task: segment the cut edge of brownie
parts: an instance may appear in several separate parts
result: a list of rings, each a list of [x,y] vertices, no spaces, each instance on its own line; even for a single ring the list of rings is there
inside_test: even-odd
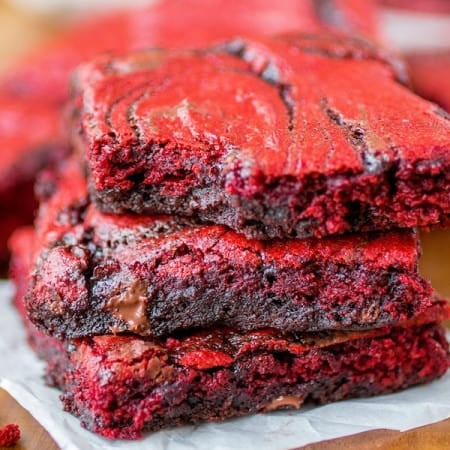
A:
[[[299,409],[305,402],[321,404],[348,398],[386,394],[418,384],[429,382],[443,375],[449,366],[448,344],[445,338],[445,329],[435,323],[403,329],[395,329],[383,335],[352,340],[297,352],[284,348],[284,342],[276,339],[268,343],[268,349],[257,348],[252,337],[245,345],[253,348],[234,357],[222,351],[222,343],[213,336],[213,349],[203,344],[188,346],[188,353],[179,352],[180,341],[170,340],[165,348],[137,338],[104,336],[77,341],[69,347],[62,376],[60,358],[55,355],[56,365],[51,358],[48,376],[63,390],[62,399],[65,410],[80,418],[82,426],[107,438],[135,439],[142,436],[142,432],[206,421],[218,421],[259,412],[268,412],[280,409]]]
[[[273,184],[281,187],[252,199],[245,199],[237,195],[227,195],[222,186],[212,184],[192,189],[185,195],[177,197],[168,196],[163,192],[165,187],[143,186],[128,191],[114,188],[98,191],[90,186],[90,194],[101,212],[112,214],[158,214],[181,215],[208,223],[219,223],[245,234],[248,238],[262,240],[319,237],[348,233],[367,232],[386,229],[419,227],[426,229],[445,227],[450,225],[450,214],[447,208],[442,208],[430,198],[428,202],[421,202],[421,188],[412,181],[395,181],[403,179],[419,178],[419,183],[430,187],[430,191],[445,192],[448,181],[442,181],[450,171],[450,163],[438,159],[430,163],[436,167],[438,173],[423,173],[420,163],[413,169],[403,169],[393,163],[390,171],[378,175],[354,174],[348,176],[348,184],[339,186],[341,175],[325,179],[319,175],[297,182],[289,178],[278,178]],[[403,190],[412,203],[419,202],[418,208],[409,207],[402,211],[396,211],[402,202],[398,193]],[[295,203],[297,210],[315,210],[313,217],[302,217],[290,208]],[[369,197],[385,204],[383,209],[363,200]],[[397,192],[397,198],[388,197],[386,192]],[[288,195],[282,193],[289,187],[293,188]],[[309,200],[314,196],[314,204]]]
[[[28,288],[29,274],[32,261],[32,254],[31,250],[34,245],[34,229],[30,226],[18,228],[12,235],[9,241],[12,256],[10,261],[9,270],[9,276],[13,283],[15,288],[13,303],[21,318],[26,330],[26,337],[29,345],[39,358],[44,359],[47,363],[47,373],[45,377],[47,384],[52,385],[61,385],[63,382],[63,371],[65,364],[65,356],[66,348],[63,342],[48,336],[37,329],[35,325],[30,321],[25,306],[24,299]],[[47,375],[52,372],[52,377]]]
[[[125,266],[122,273],[113,271],[121,254],[97,264],[83,261],[87,255],[76,246],[56,247],[32,276],[30,289],[27,295],[27,307],[31,319],[42,331],[59,338],[72,338],[100,334],[132,332],[142,335],[162,336],[191,329],[215,327],[219,324],[246,331],[269,326],[292,332],[338,329],[354,330],[393,325],[444,303],[441,299],[433,295],[429,283],[418,275],[394,270],[368,271],[363,267],[349,268],[343,265],[328,263],[325,268],[313,262],[299,270],[278,269],[271,267],[255,272],[253,264],[230,267],[223,255],[221,261],[230,269],[221,271],[203,263],[203,259],[191,257],[199,251],[179,241],[170,254],[163,253],[164,262],[158,270],[163,271],[171,265],[197,267],[202,264],[192,276],[183,276],[183,269],[171,276],[161,277],[151,269],[146,275],[136,276]],[[48,275],[48,267],[59,265],[65,269],[54,277]],[[135,264],[154,265],[154,261],[150,259]],[[217,260],[221,255],[217,252],[206,256]],[[194,277],[202,272],[202,283]],[[239,281],[243,275],[246,283]],[[70,276],[72,285],[67,285]]]

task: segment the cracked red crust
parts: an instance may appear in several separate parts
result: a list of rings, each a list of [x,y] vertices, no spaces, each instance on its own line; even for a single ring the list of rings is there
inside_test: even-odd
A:
[[[89,171],[91,192],[101,210],[108,213],[177,214],[226,225],[249,236],[258,238],[322,236],[353,231],[446,224],[450,213],[450,121],[436,106],[421,99],[399,83],[405,78],[401,64],[374,46],[358,38],[333,35],[288,34],[273,38],[234,41],[218,48],[193,52],[143,52],[122,57],[104,57],[83,68],[78,75],[78,90],[81,94],[81,137],[75,135],[74,142]]]

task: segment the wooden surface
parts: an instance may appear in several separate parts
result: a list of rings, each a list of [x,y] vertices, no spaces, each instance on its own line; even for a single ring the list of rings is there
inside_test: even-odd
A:
[[[421,271],[423,275],[431,281],[434,288],[443,295],[450,298],[450,230],[437,230],[430,233],[422,233],[421,238],[423,250],[423,254],[421,258]]]
[[[376,430],[358,434],[341,439],[331,440],[305,446],[300,449],[305,450],[390,450],[437,450],[450,449],[450,419],[424,427],[417,428],[403,433],[393,430]]]
[[[356,449],[361,450],[377,449],[384,450],[404,450],[408,449],[439,450],[450,449],[450,419],[442,422],[405,433],[401,433],[391,430],[378,430],[345,438],[308,446],[303,449],[320,450]],[[14,58],[16,54],[23,51],[38,40],[47,35],[54,25],[48,18],[38,18],[26,13],[9,8],[4,0],[0,0],[0,68],[4,67]],[[442,294],[450,297],[450,230],[423,234],[422,239],[424,251],[421,263],[421,272],[432,281],[434,287]],[[19,444],[11,449],[42,450],[54,450],[58,448],[43,428],[22,408],[7,394],[0,389],[0,427],[8,423],[16,423],[21,427],[22,438]],[[87,443],[86,449],[90,448]]]
[[[11,423],[15,423],[19,425],[21,432],[21,438],[18,444],[12,447],[8,447],[9,450],[54,450],[58,448],[48,434],[28,412],[19,406],[12,397],[0,388],[0,428],[5,425]],[[0,446],[0,449],[7,448]]]

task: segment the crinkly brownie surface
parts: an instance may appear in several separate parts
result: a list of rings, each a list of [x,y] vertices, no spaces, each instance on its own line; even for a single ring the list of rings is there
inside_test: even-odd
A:
[[[78,74],[78,91],[82,93],[81,111],[82,137],[75,136],[74,141],[90,172],[91,189],[99,208],[106,213],[164,213],[192,216],[201,220],[224,224],[253,238],[322,236],[346,232],[437,224],[448,220],[450,212],[450,121],[436,106],[417,97],[398,81],[404,78],[401,66],[380,50],[357,38],[333,35],[288,34],[256,41],[237,40],[211,50],[188,52],[149,51],[117,58],[105,57],[85,66]]]
[[[76,166],[71,162],[60,174],[43,177],[39,189],[43,198],[36,225],[37,231],[35,257],[27,303],[31,318],[43,331],[61,338],[123,332],[161,336],[190,329],[228,326],[243,330],[271,327],[291,331],[334,329],[360,329],[385,326],[409,319],[436,303],[430,285],[417,272],[419,250],[416,235],[412,231],[348,236],[318,240],[262,241],[251,240],[223,226],[197,224],[175,217],[116,216],[102,214],[88,201],[86,183]]]

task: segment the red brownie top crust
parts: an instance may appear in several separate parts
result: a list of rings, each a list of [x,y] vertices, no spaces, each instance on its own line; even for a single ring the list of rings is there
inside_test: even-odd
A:
[[[78,78],[83,96],[82,120],[87,156],[95,189],[130,188],[139,175],[142,185],[156,183],[168,173],[175,177],[178,161],[194,157],[200,167],[193,166],[190,173],[167,185],[166,191],[184,190],[212,159],[221,158],[227,192],[251,196],[260,191],[265,184],[283,177],[298,179],[312,173],[327,175],[339,172],[377,172],[396,159],[405,165],[422,161],[425,171],[428,165],[450,160],[450,122],[436,112],[436,107],[417,97],[396,81],[402,76],[377,49],[358,39],[334,36],[286,35],[281,37],[257,41],[236,41],[217,51],[169,53],[161,51],[145,52],[123,58],[104,58],[84,67]],[[143,161],[137,153],[151,153],[161,146],[173,156],[165,167],[152,167],[151,159]],[[114,158],[124,157],[129,163],[125,169],[114,168]]]
[[[197,217],[201,220],[225,224],[256,238],[321,236],[353,231],[432,225],[447,221],[450,210],[450,120],[441,109],[417,96],[401,83],[405,78],[402,64],[382,50],[358,38],[333,34],[286,34],[277,37],[248,40],[239,39],[209,50],[141,52],[122,57],[102,57],[80,69],[77,80],[77,110],[80,115],[81,136],[74,132],[74,142],[82,159],[87,163],[92,193],[102,211],[122,214],[127,211],[146,214],[165,213]]]

